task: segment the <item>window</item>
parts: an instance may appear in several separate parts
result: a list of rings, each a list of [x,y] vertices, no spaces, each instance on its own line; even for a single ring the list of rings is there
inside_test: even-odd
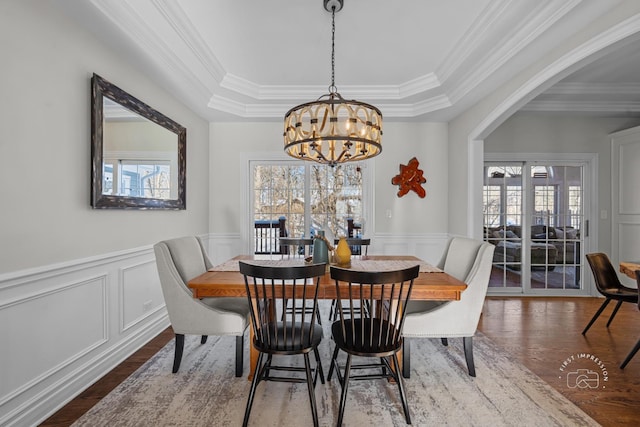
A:
[[[484,221],[484,227],[496,227],[501,224],[502,196],[502,187],[497,185],[485,185],[483,193]]]
[[[557,192],[555,185],[534,185],[534,224],[542,224],[552,226],[556,225],[555,223],[556,209],[556,205],[555,201]]]
[[[581,229],[582,207],[582,191],[583,191],[581,186],[570,185],[568,190],[569,198],[569,216],[570,214],[569,222],[572,227],[576,229]]]
[[[485,168],[485,184],[483,188],[484,226],[489,228],[507,225],[517,225],[521,224],[522,208],[522,167],[518,166],[489,166]]]
[[[316,231],[321,229],[331,233],[335,236],[347,235],[347,219],[352,218],[357,223],[362,224],[364,215],[363,200],[363,173],[361,165],[356,163],[339,165],[334,167],[299,162],[273,161],[251,161],[250,165],[252,184],[252,221],[277,221],[284,216],[286,220],[286,234],[292,237],[312,237]]]
[[[170,161],[144,160],[132,160],[114,159],[112,160],[105,160],[103,166],[103,194],[120,196],[149,198],[168,199],[172,197],[171,192],[170,180],[171,176],[171,166]]]

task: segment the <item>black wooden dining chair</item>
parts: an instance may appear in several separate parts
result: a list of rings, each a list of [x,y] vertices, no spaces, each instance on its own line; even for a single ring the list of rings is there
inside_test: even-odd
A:
[[[281,253],[283,257],[287,254],[287,258],[304,258],[311,255],[314,239],[312,238],[301,238],[285,237],[281,237],[279,240]]]
[[[605,298],[605,300],[585,328],[582,333],[584,335],[606,307],[611,300],[616,300],[617,304],[607,322],[606,327],[608,328],[623,302],[638,303],[638,293],[636,289],[630,288],[625,286],[621,283],[613,266],[608,256],[604,253],[589,253],[586,257],[592,271],[597,289]]]
[[[640,339],[639,339],[632,350],[630,352],[620,366],[620,369],[624,369],[629,362],[635,355],[640,349]],[[637,288],[638,294],[638,308],[640,311],[640,270],[636,270],[635,272],[637,285],[638,289]]]
[[[280,240],[280,245],[282,256],[288,259],[293,258],[305,258],[309,255],[311,255],[314,241],[314,238],[298,238],[282,237]],[[312,307],[304,302],[305,301],[298,300],[295,306],[293,301],[287,301],[287,313],[292,313],[299,314],[304,310],[308,315]],[[318,324],[322,324],[320,315],[318,310],[317,315]]]
[[[402,332],[405,316],[405,306],[409,299],[414,281],[419,273],[419,265],[416,266],[401,270],[377,272],[357,271],[331,267],[330,274],[335,281],[338,304],[339,320],[331,324],[332,335],[336,345],[333,355],[328,378],[331,379],[334,368],[342,388],[337,425],[342,425],[346,401],[349,379],[374,379],[378,378],[393,379],[397,385],[407,424],[412,424],[397,355],[402,346]],[[352,356],[379,358],[379,362],[356,364],[352,364]],[[340,349],[348,354],[342,373],[338,360]],[[365,371],[360,375],[353,375],[352,370]],[[367,304],[370,310],[358,310]]]
[[[240,272],[244,275],[248,299],[251,306],[251,318],[254,335],[252,344],[259,354],[246,407],[243,425],[247,426],[257,385],[262,381],[274,381],[307,383],[314,426],[318,426],[318,420],[314,390],[318,375],[323,384],[325,380],[318,350],[323,334],[317,318],[318,289],[321,277],[325,274],[327,264],[319,264],[299,266],[277,266],[255,265],[239,261]],[[274,356],[303,354],[305,367],[277,365],[272,364]],[[287,300],[295,305],[298,300],[303,306],[310,304],[310,310],[304,310],[298,315],[287,310]],[[311,368],[309,354],[313,350],[316,360],[315,369]],[[305,376],[295,376],[294,372],[304,372]],[[290,372],[289,377],[277,372]]]
[[[349,237],[345,239],[351,250],[353,256],[363,256],[361,255],[367,256],[368,252],[368,248],[372,241],[368,238],[359,238]],[[336,308],[337,301],[334,299],[331,304],[329,315],[329,319],[333,321],[337,320],[339,310]],[[335,239],[334,241],[337,247],[340,239]],[[364,248],[364,254],[363,251],[363,246]]]

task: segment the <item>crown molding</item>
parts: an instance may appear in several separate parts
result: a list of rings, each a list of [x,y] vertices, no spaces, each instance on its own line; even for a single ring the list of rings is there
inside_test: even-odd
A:
[[[178,2],[166,0],[152,0],[152,3],[188,48],[202,64],[203,68],[207,70],[217,84],[220,84],[227,72],[214,54],[209,48],[199,33],[193,30],[195,28],[192,22],[185,13],[183,9]]]
[[[640,112],[640,102],[630,101],[532,101],[522,107],[520,111],[541,112],[570,112],[614,114],[619,113],[636,113]]]
[[[505,34],[502,39],[495,42],[494,47],[485,55],[482,60],[473,67],[468,67],[471,71],[457,81],[451,83],[454,89],[450,92],[450,97],[453,103],[457,102],[488,78],[509,60],[518,54],[556,22],[579,4],[583,0],[568,0],[566,1],[550,1],[542,4],[528,15],[528,19],[523,20],[524,24]],[[501,8],[500,13],[506,13],[506,8]],[[444,81],[447,85],[451,82]]]
[[[441,81],[436,73],[430,73],[401,84],[398,87],[399,99],[403,99],[432,90],[438,89],[442,89]]]
[[[486,40],[493,25],[511,4],[511,0],[492,0],[479,17],[454,47],[451,52],[437,69],[436,74],[444,81],[451,79],[455,72],[461,69],[466,62],[480,49],[482,41]]]
[[[220,87],[256,100],[266,101],[271,100],[304,100],[316,99],[323,94],[328,93],[328,86],[316,85],[260,85],[227,72],[220,84]],[[430,73],[398,85],[373,85],[369,86],[359,85],[340,85],[340,92],[348,94],[348,97],[365,98],[380,100],[393,100],[397,101],[432,90],[437,89],[441,87],[440,81],[434,73]]]
[[[291,104],[274,103],[256,104],[242,103],[230,98],[217,95],[213,95],[208,104],[209,108],[234,115],[242,118],[255,119],[282,119],[286,113],[291,108]],[[377,103],[376,106],[382,111],[384,118],[413,118],[431,112],[450,107],[453,105],[445,95],[440,95],[415,103]]]
[[[294,102],[309,102],[328,92],[328,87],[321,85],[262,85],[227,72],[200,34],[196,30],[181,4],[172,0],[151,0],[143,5],[133,1],[89,0],[94,7],[145,53],[156,66],[156,71],[182,98],[192,100],[206,116],[209,110],[223,112],[243,118],[281,118]],[[386,117],[414,117],[444,109],[462,106],[465,97],[489,79],[510,61],[523,59],[522,51],[580,4],[583,0],[542,0],[533,3],[510,0],[491,0],[450,53],[435,71],[396,85],[363,85],[341,86],[341,91],[347,99],[363,99],[376,104]],[[598,36],[590,46],[567,56],[554,66],[569,69],[626,33],[633,34],[636,24],[632,18],[615,32],[606,32]],[[577,82],[554,86],[549,93],[566,94],[640,94],[640,85],[630,84],[611,85],[582,85]],[[563,108],[560,102],[550,103],[540,100],[536,100],[524,109],[551,108]],[[637,108],[633,103],[617,102],[598,102],[596,109],[608,105],[612,108]],[[160,32],[149,24],[157,15],[164,31],[170,28],[167,39],[160,38]],[[591,111],[575,102],[564,102],[567,108],[573,105],[581,111]],[[505,22],[515,24],[504,31],[497,27]]]
[[[168,80],[174,81],[173,76],[178,75],[183,76],[180,82],[182,89],[186,89],[195,94],[199,94],[210,91],[209,87],[197,77],[185,63],[177,58],[166,43],[162,43],[153,30],[149,27],[138,13],[126,2],[113,2],[102,0],[90,0],[97,10],[101,13],[122,31],[128,38],[136,43],[143,52],[154,52],[148,57],[159,66],[158,67]]]
[[[640,39],[640,13],[627,19],[604,32],[588,40],[566,54],[557,59],[534,75],[506,98],[472,130],[467,139],[471,142],[483,139],[499,125],[504,119],[518,110],[524,109],[528,103],[532,102],[533,98],[544,90],[549,88],[548,83],[553,80],[557,81],[580,67],[586,57],[595,60],[595,56],[606,54],[611,48],[621,41],[636,42]]]
[[[546,90],[544,94],[555,95],[640,95],[640,83],[597,83],[575,82],[567,82],[565,83],[559,83]]]

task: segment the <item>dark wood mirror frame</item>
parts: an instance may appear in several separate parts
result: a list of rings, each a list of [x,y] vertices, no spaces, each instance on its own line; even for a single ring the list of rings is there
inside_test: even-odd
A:
[[[186,209],[186,128],[177,123],[98,75],[94,73],[91,80],[92,86],[91,144],[92,166],[91,191],[91,206],[95,209],[109,208],[120,209],[168,209],[181,210]],[[135,113],[161,126],[177,135],[178,163],[178,186],[177,199],[162,199],[111,195],[103,194],[103,159],[104,153],[103,128],[104,118],[103,97],[106,97]]]

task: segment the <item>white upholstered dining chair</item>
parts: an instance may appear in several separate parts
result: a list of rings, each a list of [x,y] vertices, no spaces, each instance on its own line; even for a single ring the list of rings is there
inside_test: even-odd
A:
[[[482,241],[458,237],[450,240],[449,245],[442,259],[438,265],[442,270],[467,284],[467,289],[462,292],[460,301],[410,301],[407,305],[407,312],[403,332],[404,341],[403,354],[403,377],[410,378],[410,341],[414,338],[440,338],[444,346],[448,344],[447,338],[462,337],[466,361],[470,377],[475,375],[473,355],[472,339],[476,331],[486,294],[491,273],[493,254],[495,246]]]
[[[249,324],[250,309],[246,298],[211,298],[195,299],[187,284],[189,280],[207,271],[212,266],[200,238],[189,236],[158,242],[154,247],[157,267],[170,322],[175,334],[175,351],[173,373],[177,372],[180,366],[184,345],[185,334],[202,335],[201,344],[205,343],[209,335],[220,336],[230,335],[236,337],[236,358],[235,376],[242,376],[243,366],[243,338]]]

